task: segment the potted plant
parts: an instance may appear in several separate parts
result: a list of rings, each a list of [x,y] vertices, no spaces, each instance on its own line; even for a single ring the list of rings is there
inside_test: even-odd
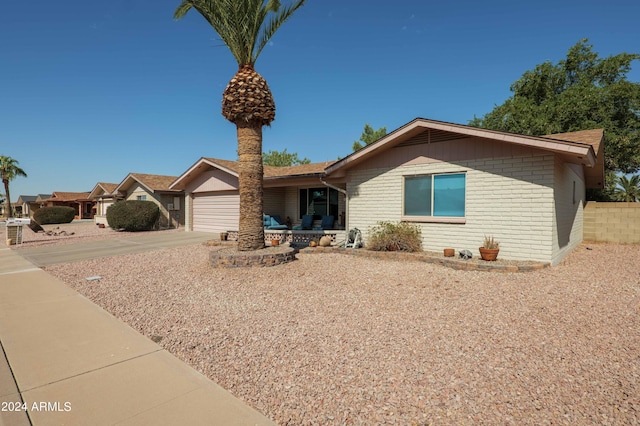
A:
[[[499,242],[495,240],[494,236],[486,236],[485,234],[483,245],[479,248],[480,254],[482,259],[486,261],[496,261],[499,251]]]

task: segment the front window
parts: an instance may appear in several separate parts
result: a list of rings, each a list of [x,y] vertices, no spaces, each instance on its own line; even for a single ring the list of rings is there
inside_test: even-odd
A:
[[[412,217],[441,217],[464,218],[465,212],[466,174],[462,173],[454,174],[425,175],[417,176],[407,176],[404,180],[404,211],[402,215]]]
[[[336,219],[338,216],[338,191],[327,187],[320,188],[308,188],[300,189],[299,206],[300,218],[306,214],[310,214],[314,216],[314,219],[319,220],[325,215],[333,215]]]
[[[136,199],[140,201],[146,201],[146,195],[140,195],[136,196]]]

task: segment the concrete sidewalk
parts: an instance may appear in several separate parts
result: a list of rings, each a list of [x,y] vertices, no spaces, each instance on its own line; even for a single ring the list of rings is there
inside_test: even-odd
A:
[[[22,258],[16,251],[0,247],[0,426],[35,425],[269,425],[274,423],[157,345],[56,279]]]

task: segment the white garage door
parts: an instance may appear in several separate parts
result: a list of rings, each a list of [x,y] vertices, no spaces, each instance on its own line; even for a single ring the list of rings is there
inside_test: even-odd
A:
[[[193,201],[193,230],[205,232],[224,232],[230,230],[238,230],[239,216],[239,195],[237,191],[232,191],[228,192],[216,192],[195,194]]]

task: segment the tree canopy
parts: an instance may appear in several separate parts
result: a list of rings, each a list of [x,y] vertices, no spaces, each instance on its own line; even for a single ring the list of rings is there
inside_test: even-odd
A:
[[[511,85],[512,96],[481,118],[475,118],[468,124],[479,127],[529,135],[540,135],[603,128],[605,132],[605,169],[625,173],[636,173],[640,168],[640,83],[626,80],[632,61],[640,59],[640,53],[622,53],[601,59],[585,38],[569,49],[567,57],[556,64],[547,61],[524,73],[522,77]]]
[[[283,167],[296,165],[307,164],[312,162],[307,158],[300,159],[297,153],[288,153],[286,148],[282,151],[270,150],[266,153],[263,153],[263,165],[276,166]]]
[[[359,141],[354,141],[352,148],[354,152],[376,141],[381,138],[387,134],[386,127],[382,127],[376,130],[369,124],[365,124],[364,129]]]

